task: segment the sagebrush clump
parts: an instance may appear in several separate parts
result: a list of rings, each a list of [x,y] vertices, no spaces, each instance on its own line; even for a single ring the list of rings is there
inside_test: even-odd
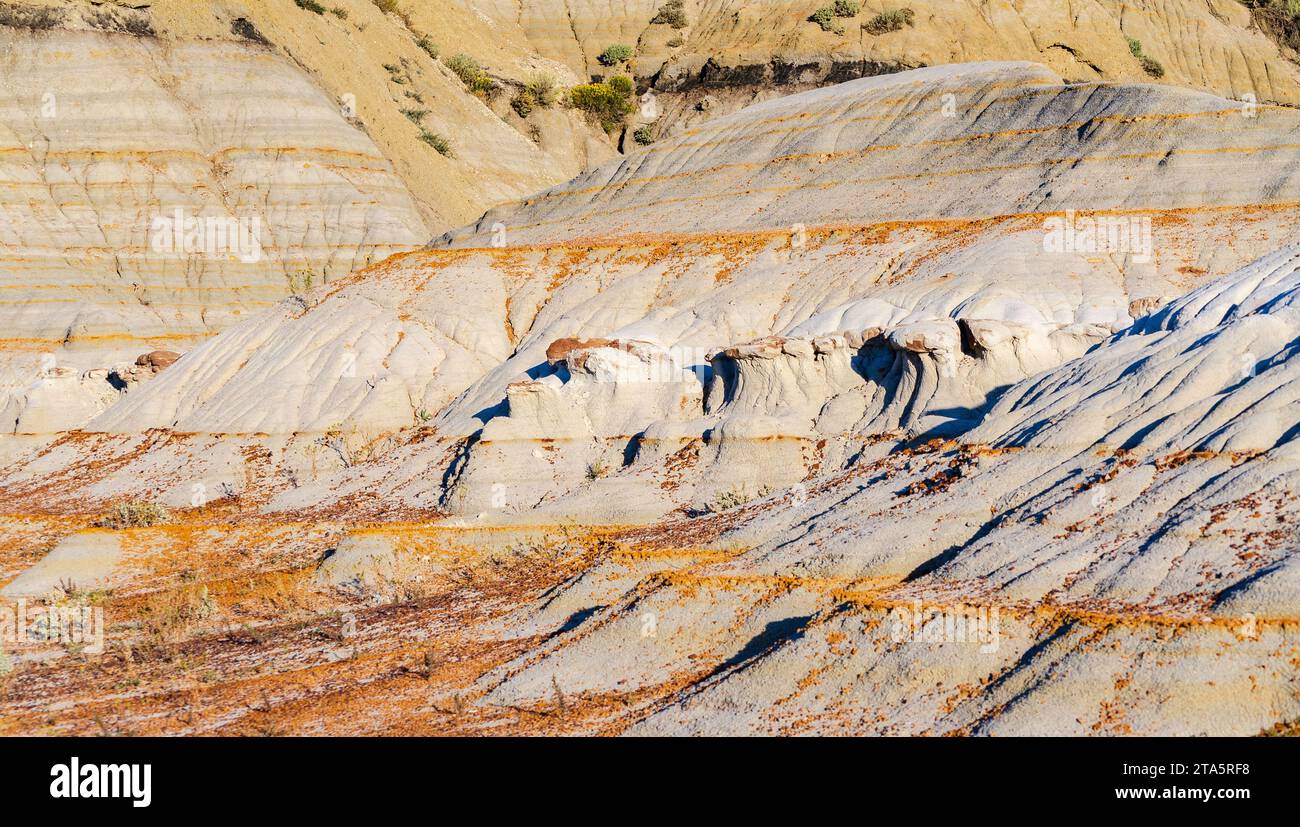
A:
[[[400,6],[397,0],[371,0],[372,4],[376,6],[379,10],[387,14],[393,14],[399,18],[409,30],[412,26],[412,21],[409,13]]]
[[[901,30],[906,26],[912,26],[914,22],[914,12],[908,8],[887,11],[877,15],[862,25],[862,29],[870,35],[880,35]]]
[[[819,8],[808,18],[812,22],[817,23],[822,30],[839,34],[844,34],[844,27],[838,22],[837,18],[850,18],[856,16],[860,10],[859,3],[855,0],[836,0],[833,4]]]
[[[1157,79],[1163,77],[1165,73],[1162,64],[1158,61],[1146,55],[1143,50],[1140,40],[1129,37],[1126,38],[1130,52],[1139,62],[1139,64],[1147,75]]]
[[[436,60],[439,55],[438,47],[433,43],[429,35],[425,34],[419,37],[416,41],[417,48],[418,47],[432,58]]]
[[[677,29],[686,28],[688,22],[684,8],[684,0],[669,0],[659,8],[655,16],[649,23],[654,24],[665,24]]]
[[[624,62],[630,59],[633,55],[633,51],[631,47],[624,44],[615,44],[607,47],[597,58],[600,63],[605,66],[613,66]]]
[[[422,127],[419,135],[420,139],[444,157],[455,157],[450,144],[447,139],[437,133],[432,132]]]
[[[552,76],[538,73],[532,76],[519,91],[511,102],[512,109],[522,118],[526,118],[537,107],[548,108],[554,105],[558,98],[557,84]]]
[[[497,88],[495,83],[482,69],[475,59],[464,53],[458,53],[443,61],[445,65],[458,77],[473,94],[489,98],[493,97]]]

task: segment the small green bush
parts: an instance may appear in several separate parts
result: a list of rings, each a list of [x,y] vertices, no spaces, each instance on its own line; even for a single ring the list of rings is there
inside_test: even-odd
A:
[[[558,99],[558,90],[555,78],[551,75],[543,73],[536,73],[531,76],[523,88],[532,95],[536,104],[544,108],[548,108],[554,105]]]
[[[522,118],[527,118],[531,113],[537,104],[536,98],[531,91],[526,88],[519,91],[511,102],[512,109]]]
[[[329,9],[330,13],[342,20],[348,19],[349,12],[346,8],[339,6],[335,6]]]
[[[1164,76],[1165,72],[1160,62],[1144,54],[1142,45],[1139,39],[1128,37],[1126,39],[1130,53],[1138,60],[1141,67],[1147,75],[1158,79]]]
[[[633,51],[631,47],[623,44],[615,44],[607,47],[598,57],[598,61],[603,65],[608,66],[613,66],[628,60],[633,56]]]
[[[862,25],[863,30],[872,35],[880,35],[901,30],[905,26],[912,26],[914,21],[914,12],[908,8],[883,12],[875,16],[870,20]]]
[[[608,85],[618,94],[623,97],[629,97],[633,94],[635,87],[633,82],[629,77],[619,75],[611,78],[607,81]]]
[[[416,41],[416,45],[433,59],[437,59],[439,54],[438,48],[430,39],[429,35],[425,34],[420,36]]]
[[[471,86],[477,77],[482,74],[482,70],[476,60],[464,53],[457,53],[443,62],[466,86]]]
[[[642,125],[633,131],[633,138],[636,143],[640,145],[649,145],[655,141],[654,130],[650,125]]]
[[[837,18],[848,18],[856,16],[860,10],[859,3],[855,0],[836,0],[833,4],[819,8],[807,19],[810,21],[816,23],[825,31],[841,34],[845,31],[842,25],[838,23]]]
[[[403,115],[413,123],[419,125],[424,117],[428,115],[430,110],[426,109],[408,108],[404,108],[400,110]]]
[[[468,88],[475,95],[491,100],[498,94],[499,88],[495,81],[485,73],[477,76]]]
[[[843,33],[843,28],[835,19],[834,12],[832,7],[827,6],[815,10],[808,20],[818,24],[823,31],[838,33]]]
[[[325,7],[315,0],[295,0],[295,4],[301,9],[311,11],[319,15],[325,14],[327,10]]]
[[[1162,64],[1158,61],[1146,55],[1139,56],[1139,62],[1145,73],[1150,76],[1158,79],[1163,77],[1165,73]]]
[[[689,24],[685,13],[683,0],[668,0],[657,12],[650,22],[652,24],[666,24],[676,29],[686,28]]]
[[[419,135],[421,140],[445,157],[455,157],[449,142],[441,135],[432,132],[422,127]]]

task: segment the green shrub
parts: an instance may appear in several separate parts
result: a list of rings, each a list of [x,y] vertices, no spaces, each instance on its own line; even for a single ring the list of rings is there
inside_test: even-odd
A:
[[[413,123],[419,125],[424,117],[428,115],[430,110],[426,109],[404,108],[400,110],[405,117]]]
[[[633,131],[633,138],[636,143],[640,145],[648,145],[654,142],[655,138],[653,128],[649,125],[642,125]]]
[[[914,18],[914,12],[908,8],[883,12],[875,16],[870,20],[862,25],[863,30],[872,35],[880,35],[900,30],[905,26],[913,26]]]
[[[483,71],[475,59],[464,53],[457,53],[443,62],[466,86],[471,86]]]
[[[587,113],[597,119],[606,132],[611,132],[622,125],[625,119],[635,108],[627,94],[621,92],[610,83],[593,83],[576,86],[570,90],[568,98],[570,105]]]
[[[295,0],[295,4],[301,9],[311,11],[319,15],[325,14],[327,10],[325,7],[315,0]]]
[[[619,76],[611,77],[607,82],[610,87],[618,94],[623,97],[630,97],[634,92],[635,87],[633,81],[626,76]]]
[[[170,512],[163,506],[147,501],[130,500],[116,503],[94,523],[97,527],[120,529],[139,527],[147,527],[166,522],[171,518]]]
[[[551,75],[543,73],[535,73],[529,79],[523,88],[530,93],[534,99],[536,104],[544,108],[548,108],[554,105],[558,99],[558,90],[555,78]]]
[[[437,46],[433,43],[428,35],[424,34],[419,37],[416,41],[416,45],[433,59],[437,59],[439,54]]]
[[[349,12],[346,8],[339,6],[335,6],[329,9],[330,13],[336,17],[343,20],[348,19]]]
[[[633,51],[631,47],[623,44],[615,44],[607,47],[598,57],[598,61],[603,65],[612,66],[627,61],[632,57]]]
[[[832,6],[827,6],[815,10],[808,20],[818,24],[823,31],[838,33],[843,33],[843,27],[836,22]]]
[[[1164,76],[1164,70],[1162,65],[1156,60],[1144,54],[1141,42],[1134,38],[1128,37],[1126,38],[1130,53],[1138,60],[1140,65],[1146,74],[1154,78],[1158,79]]]
[[[522,118],[527,118],[536,106],[537,102],[535,95],[529,89],[525,88],[520,90],[511,102],[512,109]]]
[[[490,100],[494,98],[498,92],[499,88],[494,80],[484,72],[476,77],[472,83],[468,87],[471,92],[476,95]]]
[[[445,138],[422,127],[420,133],[420,139],[445,157],[455,157],[453,152],[449,143]]]
[[[835,0],[834,4],[818,8],[807,20],[818,24],[823,30],[840,34],[844,32],[842,25],[837,22],[837,18],[847,18],[856,16],[860,10],[859,3],[855,0]]]
[[[1158,79],[1163,77],[1165,73],[1162,64],[1158,61],[1146,55],[1139,56],[1139,63],[1147,75]]]
[[[676,29],[684,28],[689,25],[684,9],[684,0],[668,0],[657,12],[650,22],[652,24],[666,24]]]

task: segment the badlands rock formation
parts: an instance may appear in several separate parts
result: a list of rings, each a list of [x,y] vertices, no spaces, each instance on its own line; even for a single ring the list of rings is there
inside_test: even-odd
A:
[[[334,279],[478,216],[484,209],[528,195],[634,146],[631,127],[645,125],[651,138],[692,132],[745,104],[853,78],[954,61],[1029,58],[1069,80],[1151,80],[1130,40],[1161,64],[1161,80],[1245,101],[1296,103],[1300,87],[1284,19],[1230,0],[1146,4],[913,2],[907,24],[891,32],[871,28],[875,14],[894,8],[869,2],[836,33],[808,20],[817,3],[682,3],[676,16],[649,0],[604,6],[552,1],[431,3],[407,0],[386,13],[370,0],[341,0],[328,8],[279,0],[157,0],[148,4],[55,0],[6,0],[0,7],[0,121],[5,168],[0,205],[0,272],[9,289],[31,290],[0,314],[8,346],[0,360],[0,433],[20,435],[0,450],[7,457],[87,422],[129,390],[105,380],[149,348],[189,349],[259,308]],[[549,76],[561,91],[588,78],[631,73],[646,96],[628,127],[609,136],[574,109],[541,106],[522,117],[511,108],[512,95],[537,76]],[[252,251],[179,233],[167,256],[150,249],[168,225],[203,219],[207,237],[229,232],[259,241]],[[447,66],[457,52],[484,66],[487,90],[473,94]],[[630,62],[606,67],[597,56],[616,41],[634,48]]]
[[[55,664],[18,672],[5,713],[19,732],[39,721],[35,697],[56,697],[128,731],[381,731],[685,733],[1251,734],[1296,726],[1297,700],[1295,373],[1300,206],[1295,110],[1166,85],[1067,82],[1043,64],[997,62],[934,67],[863,79],[764,102],[675,135],[305,295],[291,298],[204,341],[91,419],[5,468],[0,575],[11,598],[59,583],[57,601],[96,600],[139,621],[111,632],[123,648],[100,667],[137,685],[116,700]],[[169,508],[168,518],[105,531],[91,523],[122,499]],[[208,664],[205,687],[166,670],[174,655]],[[89,561],[84,585],[62,583],[75,560]],[[178,686],[199,696],[176,724]],[[256,711],[237,700],[256,686],[269,694]]]
[[[137,8],[86,2],[32,3],[0,3],[0,282],[9,296],[0,311],[5,347],[0,362],[0,432],[37,438],[82,425],[122,394],[104,379],[143,352],[163,347],[185,350],[271,304],[428,241],[431,235],[481,213],[484,206],[512,199],[577,173],[588,159],[612,154],[576,114],[553,110],[537,115],[538,141],[502,121],[420,46],[408,24],[366,2],[353,2],[355,17],[318,16],[286,2],[240,3],[158,2]],[[446,158],[419,137],[448,132],[449,122],[465,132]]]

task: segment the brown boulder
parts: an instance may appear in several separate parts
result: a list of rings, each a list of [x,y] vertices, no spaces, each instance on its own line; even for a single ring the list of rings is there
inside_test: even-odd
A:
[[[138,356],[135,362],[136,366],[152,368],[155,372],[163,369],[171,365],[179,358],[181,354],[171,351],[163,350],[157,350]]]

